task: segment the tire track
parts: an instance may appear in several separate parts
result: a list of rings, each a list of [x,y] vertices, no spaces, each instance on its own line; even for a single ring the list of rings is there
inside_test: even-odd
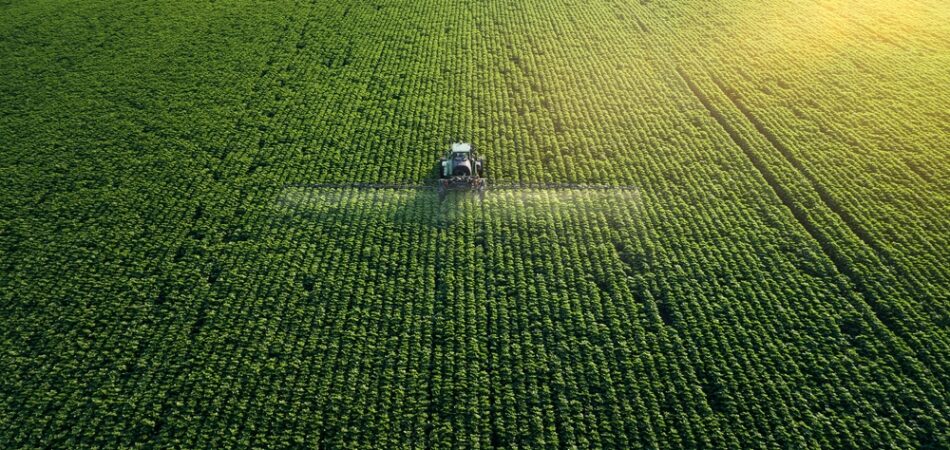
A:
[[[865,308],[886,329],[896,348],[907,352],[906,357],[899,357],[901,370],[906,376],[919,379],[922,387],[932,390],[936,385],[945,386],[942,378],[943,370],[940,361],[944,352],[943,341],[923,342],[905,322],[919,320],[918,316],[908,314],[913,312],[892,304],[888,294],[881,292],[879,284],[854,268],[848,256],[838,246],[834,238],[826,233],[814,222],[789,190],[782,185],[774,174],[753,150],[751,145],[711,102],[710,100],[682,68],[677,67],[676,71],[694,95],[734,142],[745,154],[780,199],[832,263],[838,273],[842,274],[850,284],[840,280],[837,284],[843,293],[855,295],[859,311]],[[942,405],[945,398],[937,402]]]
[[[680,67],[676,67],[676,72],[689,88],[693,94],[731,139],[743,152],[785,206],[814,241],[818,243],[823,252],[834,265],[838,272],[846,276],[852,284],[854,288],[848,288],[860,294],[871,307],[877,317],[890,331],[894,333],[894,324],[875,306],[875,302],[867,301],[873,296],[860,275],[852,270],[846,258],[835,247],[831,241],[809,218],[808,213],[798,205],[793,196],[778,180],[774,174],[751,148],[751,144],[732,126],[719,110],[714,107],[709,99]]]
[[[896,272],[898,277],[911,283],[913,288],[921,292],[929,292],[927,288],[920,283],[915,275],[910,273],[900,264],[893,257],[887,250],[872,237],[870,232],[862,226],[856,218],[843,207],[839,203],[823,185],[807,169],[794,155],[791,150],[780,141],[746,106],[738,97],[736,92],[716,77],[712,75],[711,79],[728,99],[766,140],[809,184],[818,195],[821,200],[848,228],[857,237],[884,263]]]

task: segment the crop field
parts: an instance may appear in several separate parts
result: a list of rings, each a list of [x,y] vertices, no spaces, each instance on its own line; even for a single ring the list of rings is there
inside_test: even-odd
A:
[[[950,448],[950,23],[950,2],[938,0],[589,0],[276,0],[258,1],[0,0],[0,448]],[[490,188],[483,197],[456,191],[441,200],[433,189],[439,158],[457,141],[471,142],[487,162]]]

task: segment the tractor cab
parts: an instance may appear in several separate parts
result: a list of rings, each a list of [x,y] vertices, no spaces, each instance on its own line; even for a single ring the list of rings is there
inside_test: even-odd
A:
[[[446,178],[458,176],[473,176],[472,152],[471,145],[466,143],[455,143],[451,145],[451,150],[447,158],[443,158],[442,163],[442,177]],[[481,166],[476,162],[475,166]]]

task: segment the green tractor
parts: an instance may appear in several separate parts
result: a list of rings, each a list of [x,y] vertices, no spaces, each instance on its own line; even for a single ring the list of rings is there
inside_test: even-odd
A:
[[[488,181],[483,177],[485,168],[484,159],[479,157],[473,150],[471,145],[467,143],[453,143],[448,155],[440,159],[441,167],[439,186],[439,196],[442,200],[449,190],[461,191],[475,191],[482,198]]]

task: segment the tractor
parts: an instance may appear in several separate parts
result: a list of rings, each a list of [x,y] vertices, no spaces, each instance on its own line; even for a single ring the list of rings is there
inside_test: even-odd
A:
[[[453,143],[447,157],[440,158],[441,168],[438,190],[440,199],[444,199],[448,191],[473,191],[477,193],[482,198],[488,181],[484,177],[485,165],[484,159],[479,157],[470,144],[466,143]]]

